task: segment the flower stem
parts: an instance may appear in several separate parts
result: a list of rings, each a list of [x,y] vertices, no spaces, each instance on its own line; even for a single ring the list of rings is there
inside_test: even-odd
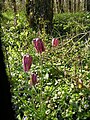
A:
[[[43,73],[42,72],[43,68],[43,64],[42,55],[40,53],[40,71],[41,75],[40,86],[41,90],[40,91],[40,107],[41,119],[43,119],[42,114],[43,103],[42,98],[42,93],[43,81],[42,82],[43,78]]]

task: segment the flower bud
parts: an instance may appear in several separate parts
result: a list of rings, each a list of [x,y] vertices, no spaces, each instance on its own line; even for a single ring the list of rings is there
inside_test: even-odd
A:
[[[39,38],[35,38],[34,40],[33,38],[33,43],[35,48],[37,52],[41,54],[44,50],[45,51],[44,45],[41,39]]]
[[[79,78],[78,84],[78,88],[80,88],[80,90],[83,86],[83,81],[80,79]]]
[[[32,73],[31,75],[30,86],[35,85],[37,82],[37,77],[36,73]]]
[[[24,55],[23,58],[23,68],[25,72],[28,72],[31,67],[32,61],[32,57],[31,56],[27,54],[28,55]]]
[[[59,40],[57,38],[53,38],[52,41],[52,46],[55,47],[59,45]]]

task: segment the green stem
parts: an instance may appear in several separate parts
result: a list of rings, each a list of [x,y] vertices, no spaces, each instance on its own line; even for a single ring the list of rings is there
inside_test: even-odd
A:
[[[31,91],[32,95],[32,99],[33,107],[35,114],[34,118],[36,119],[34,120],[36,120],[37,112],[35,106],[34,100],[34,96],[32,92]],[[34,87],[33,86],[33,88],[34,88]]]
[[[40,107],[41,119],[43,119],[42,114],[43,103],[42,98],[42,93],[43,81],[42,83],[43,77],[43,72],[42,74],[43,66],[42,55],[40,53],[40,71],[41,75],[40,86],[41,87],[40,94]]]

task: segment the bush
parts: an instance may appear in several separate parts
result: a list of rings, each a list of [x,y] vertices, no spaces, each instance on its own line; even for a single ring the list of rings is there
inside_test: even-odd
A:
[[[65,36],[69,34],[70,35],[75,35],[82,32],[89,31],[90,29],[90,13],[86,12],[88,13],[67,13],[69,14],[65,13],[61,14],[56,14],[54,17],[53,22],[54,26],[53,33],[52,34],[56,36],[61,36],[65,35]]]

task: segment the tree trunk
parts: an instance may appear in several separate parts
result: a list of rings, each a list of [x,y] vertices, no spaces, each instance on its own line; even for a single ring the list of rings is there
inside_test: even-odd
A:
[[[76,12],[76,0],[74,0],[74,12]]]
[[[69,12],[71,12],[71,0],[69,0]]]
[[[43,0],[43,5],[41,5],[45,8],[43,10],[45,25],[46,23],[46,28],[45,28],[47,33],[50,33],[52,29],[53,25],[52,26],[53,14],[53,5],[54,1],[52,0],[47,1],[49,0]]]
[[[32,1],[28,0],[26,0],[26,16],[29,23],[29,25],[31,28],[35,28],[36,25],[35,20],[35,16],[34,12],[35,6],[33,2],[33,0]],[[36,2],[36,1],[35,0],[35,2]]]
[[[61,10],[61,0],[57,1],[59,2],[59,14]]]
[[[84,11],[84,0],[82,0],[82,6],[81,10]]]
[[[57,13],[61,12],[59,10],[59,2],[60,1],[56,0],[56,3]]]
[[[13,5],[14,9],[14,24],[16,27],[17,23],[17,16],[16,18],[17,11],[16,4],[16,0],[12,0]]]
[[[54,8],[53,9],[54,13],[57,13],[56,2],[56,0],[54,0]]]
[[[68,11],[67,10],[67,7],[66,0],[64,0],[63,9],[64,7],[64,12]]]
[[[6,120],[6,119],[9,120],[15,120],[14,114],[15,116],[15,114],[12,108],[11,98],[10,87],[10,81],[9,83],[8,79],[5,69],[6,71],[6,67],[4,61],[4,57],[2,49],[2,45],[1,40],[2,30],[0,30],[0,59],[1,57],[0,62],[0,111],[1,109],[0,113],[0,117],[1,119]],[[1,18],[2,14],[1,13],[3,5],[3,2],[0,2],[0,23],[3,22],[1,20]],[[0,28],[1,28],[1,24],[0,24]]]
[[[79,12],[80,10],[80,0],[78,0],[77,8]]]
[[[90,0],[87,0],[87,11],[90,11]]]
[[[73,4],[73,0],[71,0],[71,11],[73,14],[73,8],[74,8]]]
[[[84,0],[84,11],[87,11],[87,0]],[[90,7],[90,6],[89,5],[89,7]]]
[[[64,0],[61,0],[61,13],[65,12],[64,11]]]

